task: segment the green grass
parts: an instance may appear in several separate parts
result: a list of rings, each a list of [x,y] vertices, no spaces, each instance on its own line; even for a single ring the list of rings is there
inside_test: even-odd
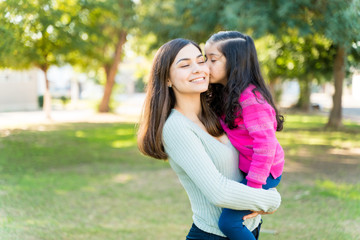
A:
[[[8,240],[59,239],[102,239],[141,240],[184,239],[192,222],[190,205],[185,192],[178,181],[176,176],[166,162],[150,159],[140,155],[137,150],[134,124],[119,123],[105,124],[76,123],[29,128],[31,130],[0,130],[0,239]],[[285,131],[278,133],[278,137],[286,152],[286,167],[282,182],[278,188],[282,196],[282,206],[275,214],[264,216],[262,239],[357,239],[360,233],[360,126],[348,122],[342,132],[323,131],[322,127],[326,121],[324,117],[314,116],[287,115]]]

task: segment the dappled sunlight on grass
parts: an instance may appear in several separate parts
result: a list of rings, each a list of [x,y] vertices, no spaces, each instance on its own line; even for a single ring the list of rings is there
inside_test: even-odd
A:
[[[345,132],[327,132],[325,131],[315,132],[298,129],[294,130],[290,129],[285,129],[284,132],[277,133],[277,137],[282,145],[283,146],[296,147],[299,145],[316,145],[321,146],[321,145],[330,147],[335,148],[360,148],[360,134],[353,134]]]
[[[326,123],[327,119],[326,117],[321,116],[317,116],[297,115],[286,115],[285,113],[285,118],[284,129],[300,129],[305,130],[314,129],[319,129],[323,128]]]
[[[136,131],[132,128],[128,128],[130,129],[117,129],[115,133],[120,136],[126,135],[130,135],[132,136],[135,132]]]
[[[93,193],[97,191],[97,189],[93,186],[85,186],[80,189],[82,192],[86,192]]]
[[[331,196],[347,200],[360,200],[360,184],[352,184],[348,183],[344,184],[338,184],[332,181],[328,180],[323,180],[325,181],[316,181],[316,182],[317,191],[323,195],[327,196]]]
[[[297,123],[295,122],[304,123],[317,123],[315,124],[321,123],[323,124],[327,122],[327,118],[323,116],[304,115],[303,115],[286,115],[286,122]]]
[[[60,195],[66,195],[70,192],[68,191],[67,191],[59,189],[55,189],[54,192],[55,194]]]
[[[299,173],[310,172],[310,169],[302,164],[297,162],[291,161],[286,163],[284,167],[284,172],[294,173],[295,172]]]
[[[115,175],[112,179],[112,182],[124,184],[136,179],[135,175],[131,174],[119,174]]]
[[[114,148],[123,148],[135,146],[136,142],[133,140],[116,140],[111,143],[111,146]]]
[[[79,131],[81,130],[75,132],[75,136],[79,138],[84,138],[86,136],[84,132],[85,131]]]
[[[337,148],[333,148],[328,151],[328,153],[338,155],[346,155],[350,156],[355,155],[359,155],[360,157],[360,148],[347,148],[341,149]],[[355,161],[355,162],[360,163],[360,159],[357,160],[359,161]]]

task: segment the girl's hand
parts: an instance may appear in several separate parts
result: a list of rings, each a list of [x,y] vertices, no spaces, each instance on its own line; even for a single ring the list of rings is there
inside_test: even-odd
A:
[[[252,211],[252,213],[247,215],[243,217],[243,221],[244,220],[256,217],[257,215],[261,215],[272,214],[277,210],[271,212],[257,211]]]

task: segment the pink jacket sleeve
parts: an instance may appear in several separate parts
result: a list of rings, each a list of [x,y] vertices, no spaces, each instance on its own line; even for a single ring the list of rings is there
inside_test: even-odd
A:
[[[276,147],[278,142],[275,134],[277,122],[276,121],[276,113],[270,104],[268,104],[259,93],[257,99],[252,92],[241,96],[240,99],[240,103],[242,107],[242,113],[244,124],[249,133],[250,136],[253,140],[253,152],[252,160],[247,177],[248,182],[248,186],[256,188],[261,188],[263,184],[265,184],[275,157]]]

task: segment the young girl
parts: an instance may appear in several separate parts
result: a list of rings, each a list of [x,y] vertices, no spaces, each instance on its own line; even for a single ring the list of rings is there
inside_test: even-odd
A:
[[[249,36],[233,31],[216,33],[210,37],[205,46],[205,52],[210,70],[210,83],[212,83],[211,106],[220,118],[221,124],[232,144],[239,152],[239,167],[246,177],[242,182],[250,187],[267,189],[276,187],[281,179],[284,163],[284,153],[274,133],[283,129],[283,116],[279,115],[278,111],[266,86],[261,74],[254,42]],[[219,221],[219,226],[222,232],[231,240],[244,239],[256,239],[243,223],[243,219],[250,211],[237,211],[229,209],[224,209]]]
[[[209,84],[209,69],[198,45],[191,41],[183,39],[175,39],[165,44],[160,48],[155,56],[148,84],[143,115],[138,134],[138,145],[141,152],[156,159],[168,159],[171,166],[188,194],[193,214],[193,224],[186,239],[199,240],[223,240],[227,239],[219,229],[218,221],[223,207],[239,210],[250,209],[254,211],[272,212],[280,205],[280,196],[277,191],[250,188],[240,183],[242,176],[236,167],[238,163],[238,153],[223,132],[217,117],[211,110],[207,102],[206,94]],[[247,227],[258,237],[260,216],[257,216],[246,221]]]

